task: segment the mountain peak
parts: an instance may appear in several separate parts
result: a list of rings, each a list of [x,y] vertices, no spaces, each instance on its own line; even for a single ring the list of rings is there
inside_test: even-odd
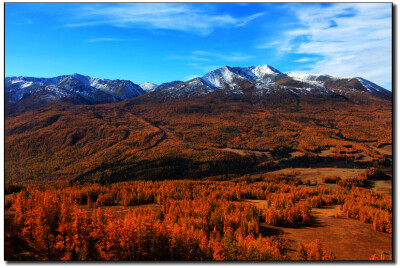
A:
[[[75,73],[71,75],[70,76],[78,78],[81,77],[88,77],[90,76],[86,76],[78,73]]]
[[[260,66],[238,67],[223,66],[208,73],[200,78],[212,88],[217,88],[222,89],[228,86],[232,88],[237,88],[237,85],[243,82],[243,80],[247,80],[253,83],[259,82],[264,83],[271,83],[286,76],[286,75],[280,72],[280,71],[269,65],[258,65]]]
[[[275,68],[269,65],[258,65],[260,66],[255,66],[254,68],[257,72],[262,73],[266,73],[271,74],[275,73],[284,74]]]
[[[223,89],[227,87],[227,86],[231,87],[235,87],[238,81],[238,80],[242,80],[246,78],[242,76],[235,71],[238,68],[236,67],[223,66],[219,68],[212,71],[201,77],[201,80],[205,82],[206,84],[212,88]]]
[[[90,78],[92,77],[83,75],[76,73],[73,74],[69,76],[75,79],[82,82],[87,82],[89,79],[90,81]]]
[[[146,92],[148,92],[152,91],[158,87],[158,85],[150,82],[145,82],[138,85]]]

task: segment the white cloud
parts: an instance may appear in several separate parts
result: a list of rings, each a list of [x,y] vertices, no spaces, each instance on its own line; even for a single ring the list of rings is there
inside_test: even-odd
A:
[[[325,7],[318,5],[290,5],[291,9],[299,21],[300,27],[285,32],[286,40],[294,53],[316,55],[323,57],[313,65],[310,72],[321,73],[326,73],[337,76],[360,76],[379,84],[391,83],[392,39],[391,33],[392,13],[392,4],[388,3],[379,4],[367,3],[338,3]]]
[[[247,17],[241,19],[241,22],[239,22],[235,25],[238,27],[241,27],[246,25],[246,24],[252,20],[261,16],[265,14],[263,13],[257,13],[252,15],[251,15]]]
[[[309,62],[315,60],[314,58],[305,57],[297,60],[294,61],[297,62]]]
[[[112,5],[100,4],[95,5],[93,4],[87,5],[75,10],[75,21],[64,25],[67,27],[79,27],[106,24],[118,27],[129,27],[153,29],[163,29],[195,32],[204,35],[210,34],[215,28],[222,27],[241,27],[245,25],[249,22],[263,15],[265,13],[258,13],[245,17],[237,18],[227,14],[211,14],[206,5],[194,5],[179,3],[125,3]]]

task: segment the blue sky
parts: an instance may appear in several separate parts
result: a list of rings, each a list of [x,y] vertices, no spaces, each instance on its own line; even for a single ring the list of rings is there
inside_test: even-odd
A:
[[[292,71],[303,71],[311,73],[324,73],[336,76],[361,76],[391,90],[392,54],[392,5],[388,3],[375,4],[369,3],[331,3],[327,4],[301,3],[282,4],[274,3],[229,4],[225,3],[124,3],[115,4],[98,3],[5,3],[5,76],[24,76],[51,77],[64,74],[78,73],[99,78],[128,79],[136,83],[148,82],[160,83],[175,80],[187,80],[204,74],[221,66],[248,66],[268,64],[283,72]]]

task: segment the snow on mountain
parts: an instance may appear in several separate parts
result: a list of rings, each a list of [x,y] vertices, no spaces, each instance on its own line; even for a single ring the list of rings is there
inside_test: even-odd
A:
[[[65,75],[52,78],[14,77],[7,77],[5,80],[5,92],[7,95],[7,102],[16,102],[27,96],[32,94],[46,87],[46,92],[50,92],[52,90],[62,89],[62,91],[70,92],[71,95],[76,94],[85,99],[90,103],[98,103],[113,102],[136,97],[144,94],[145,93],[141,87],[127,80],[114,80],[93,78],[88,76],[84,76],[79,74],[75,74],[71,75]],[[51,96],[56,97],[60,95],[55,93]]]
[[[360,77],[355,78],[369,91],[372,92],[386,92],[387,90],[365,79]]]
[[[16,77],[5,77],[5,94],[12,94],[11,99],[14,102],[20,99],[26,94],[46,85],[56,84],[66,76],[60,76],[52,78],[43,78],[27,77],[20,76]]]
[[[34,91],[41,87],[45,85],[42,83],[26,82],[22,81],[18,81],[18,82],[11,83],[7,85],[6,83],[5,88],[5,94],[10,96],[9,97],[8,101],[12,102],[16,102],[17,101],[24,97],[24,95]]]
[[[286,75],[295,79],[296,80],[300,81],[313,82],[318,82],[320,85],[332,76],[325,74],[311,74],[299,72],[287,72]]]
[[[9,83],[5,83],[5,93],[21,91],[22,92],[26,91],[30,89],[37,88],[41,86],[44,86],[45,84],[40,82],[38,83],[23,81],[13,81]]]
[[[90,78],[90,87],[101,90],[114,96],[118,98],[124,99],[133,98],[144,94],[145,92],[140,86],[135,84],[128,80],[112,80],[106,79]]]
[[[46,78],[26,77],[22,76],[12,77],[6,77],[5,80],[5,84],[24,83],[30,82],[37,83],[41,83],[46,85],[50,85],[58,83],[59,81],[65,77],[67,76],[65,75],[61,75],[63,76],[59,76],[51,78]]]
[[[162,87],[160,85],[157,89],[157,93],[160,95],[168,95],[172,98],[174,96],[180,98],[187,96],[199,96],[209,94],[215,91],[222,91],[229,95],[244,95],[248,90],[246,89],[252,88],[257,84],[255,95],[260,96],[271,91],[266,85],[272,86],[275,81],[286,77],[287,76],[269,65],[260,65],[262,66],[240,67],[234,67],[224,66],[212,71],[201,77],[173,86],[168,87],[163,90],[158,90]]]
[[[233,67],[225,66],[210,72],[201,78],[210,86],[215,88],[222,89],[226,88],[237,89],[243,84],[243,80],[247,80],[255,84],[260,84],[267,85],[272,84],[278,80],[286,77],[287,76],[276,69],[268,65],[259,65],[261,66],[239,67]]]
[[[84,94],[89,94],[97,89],[112,95],[117,98],[124,99],[136,97],[144,94],[145,93],[140,86],[135,84],[128,80],[123,80],[115,79],[117,80],[103,79],[95,78],[78,74],[74,74],[66,77],[58,83],[58,87],[62,85],[66,88],[74,91],[78,91]]]
[[[138,97],[139,96],[145,94],[145,91],[138,85],[128,80],[119,80],[123,82],[120,85],[119,83],[119,88],[122,88],[123,90],[123,98],[125,99]],[[115,79],[114,81],[116,81]]]
[[[233,72],[230,67],[226,66],[222,67],[208,73],[202,77],[201,76],[201,80],[205,82],[206,84],[212,88],[219,89],[223,89],[227,87],[234,89],[238,87],[238,80],[242,80],[247,79]]]
[[[391,100],[393,96],[391,92],[365,79],[358,77],[334,77],[324,74],[311,74],[299,72],[293,72],[283,73],[269,65],[238,67],[223,66],[204,75],[186,82],[174,81],[164,83],[158,86],[153,83],[147,82],[137,85],[128,80],[115,80],[95,78],[78,74],[58,76],[53,78],[15,77],[5,77],[5,102],[16,102],[27,96],[40,96],[46,100],[46,94],[50,94],[48,99],[66,99],[70,98],[88,103],[104,103],[121,101],[130,98],[134,98],[149,92],[149,97],[159,96],[164,99],[203,96],[218,91],[229,96],[243,96],[254,99],[265,98],[276,92],[295,94],[299,96],[310,94],[332,94],[348,96],[355,92],[364,94],[368,93],[376,97]]]
[[[173,86],[161,88],[150,93],[155,95],[152,96],[162,96],[163,99],[180,98],[199,96],[203,96],[209,94],[215,90],[212,88],[200,78],[196,78],[186,82]]]
[[[176,80],[174,81],[163,83],[158,86],[157,85],[157,89],[156,87],[155,90],[159,90],[160,89],[169,87],[177,85],[183,83],[183,81]]]
[[[356,91],[360,93],[368,91],[374,96],[386,99],[391,99],[391,93],[384,89],[362,78],[358,81],[353,78],[334,78],[326,74],[310,74],[298,72],[293,72],[283,73],[271,66],[267,65],[259,65],[261,66],[239,67],[234,67],[224,66],[210,72],[203,76],[178,85],[169,87],[164,90],[160,90],[159,95],[181,98],[187,96],[199,96],[212,93],[217,90],[227,94],[264,98],[275,92],[284,92],[301,96],[310,94],[323,95],[347,95],[348,93]],[[381,92],[379,94],[373,92]]]
[[[145,82],[138,85],[146,92],[148,92],[152,91],[158,87],[158,85],[150,82]]]
[[[284,78],[286,75],[282,73],[278,70],[268,65],[260,65],[260,66],[238,67],[230,67],[231,70],[235,73],[245,78],[254,83],[256,82],[267,83],[271,83],[276,81],[277,80]]]

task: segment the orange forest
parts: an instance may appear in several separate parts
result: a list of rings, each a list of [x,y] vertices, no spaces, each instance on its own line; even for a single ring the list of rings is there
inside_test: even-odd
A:
[[[336,218],[350,218],[368,224],[373,230],[392,236],[392,198],[374,191],[357,187],[359,182],[379,174],[379,170],[373,168],[355,178],[338,181],[340,186],[333,190],[322,184],[313,188],[304,186],[301,180],[291,175],[279,175],[251,180],[248,176],[237,178],[233,181],[188,180],[184,181],[137,181],[117,183],[105,186],[97,184],[76,185],[70,186],[63,184],[41,187],[37,189],[28,187],[6,199],[6,209],[10,212],[6,220],[9,224],[9,239],[14,242],[22,237],[38,259],[59,260],[336,260],[336,254],[317,239],[309,241],[300,241],[294,247],[286,235],[280,232],[278,227],[305,228],[313,224],[312,209],[330,206],[339,206]],[[370,260],[390,260],[390,255],[372,253]],[[6,245],[6,254],[11,244]],[[262,201],[261,205],[254,204]]]

